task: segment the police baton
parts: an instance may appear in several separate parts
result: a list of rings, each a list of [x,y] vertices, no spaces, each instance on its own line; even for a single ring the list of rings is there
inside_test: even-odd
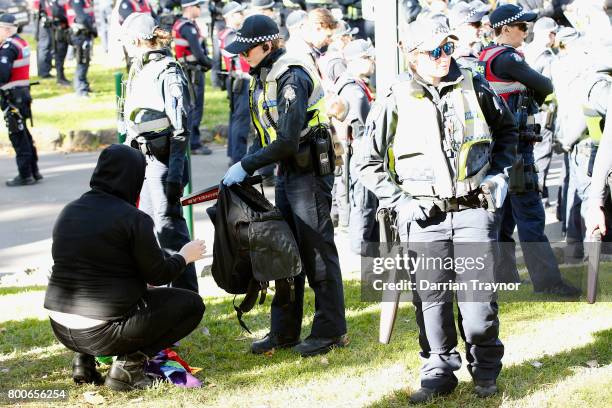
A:
[[[181,198],[181,205],[184,206],[192,205],[210,201],[217,199],[219,194],[220,185],[214,185]],[[248,177],[244,181],[238,184],[250,185],[252,186],[263,182],[264,178],[261,174],[256,176]]]
[[[379,342],[383,344],[389,344],[397,314],[401,292],[398,290],[385,290],[382,294],[379,331]],[[387,208],[380,208],[377,213],[377,219],[379,224],[380,238],[381,246],[385,246],[386,252],[390,252],[394,243],[398,240],[397,233],[394,235],[393,226],[395,222],[395,212]],[[394,269],[389,272],[389,282],[394,282],[398,272]]]

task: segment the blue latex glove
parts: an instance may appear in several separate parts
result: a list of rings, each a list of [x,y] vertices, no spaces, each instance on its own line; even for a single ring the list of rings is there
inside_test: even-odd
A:
[[[246,178],[248,174],[242,167],[241,162],[237,162],[229,168],[224,176],[223,181],[223,185],[230,186],[234,184],[242,182]]]

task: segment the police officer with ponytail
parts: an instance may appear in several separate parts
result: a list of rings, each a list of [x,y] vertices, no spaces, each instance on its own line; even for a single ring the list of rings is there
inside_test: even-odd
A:
[[[272,302],[270,333],[261,340],[254,342],[251,347],[253,353],[261,354],[277,348],[291,347],[303,356],[311,356],[327,352],[334,347],[341,347],[347,344],[343,286],[330,212],[334,164],[333,150],[324,101],[324,92],[315,67],[302,59],[290,56],[280,45],[279,27],[271,18],[263,15],[252,15],[245,20],[234,41],[225,48],[231,54],[242,54],[251,67],[250,103],[252,120],[257,132],[256,142],[261,148],[230,167],[223,179],[225,186],[239,183],[260,168],[275,163],[279,164],[275,195],[275,203],[292,229],[299,246],[305,273],[295,277],[294,282],[276,281],[276,295]],[[315,313],[310,336],[300,343],[304,289],[306,277],[315,294]]]
[[[190,103],[187,79],[181,67],[172,56],[168,47],[172,39],[171,34],[159,28],[150,13],[132,13],[123,24],[125,49],[132,61],[127,83],[123,114],[127,130],[126,144],[139,149],[146,155],[146,168],[145,179],[140,196],[139,208],[153,218],[158,239],[161,247],[169,256],[177,253],[190,239],[189,233],[180,202],[184,186],[188,181],[186,148],[189,141],[188,112]],[[172,286],[198,292],[198,284],[194,265],[190,264]]]

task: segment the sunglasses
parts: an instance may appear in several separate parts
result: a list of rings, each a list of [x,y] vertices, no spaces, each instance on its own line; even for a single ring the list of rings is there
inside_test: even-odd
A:
[[[515,23],[508,25],[511,27],[516,27],[520,30],[524,32],[526,32],[528,31],[528,27],[527,23],[523,22],[517,22],[519,23]]]
[[[447,42],[441,46],[436,48],[433,50],[427,52],[432,60],[437,60],[441,57],[443,52],[446,56],[451,56],[455,50],[455,46],[453,42]]]
[[[249,54],[251,51],[252,50],[262,44],[258,44],[241,53],[242,56],[246,58],[250,55]]]

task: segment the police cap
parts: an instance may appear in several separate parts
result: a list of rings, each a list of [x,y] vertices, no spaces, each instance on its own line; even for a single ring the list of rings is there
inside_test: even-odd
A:
[[[205,2],[205,0],[181,0],[181,7],[185,8],[186,7],[192,6],[196,6]]]
[[[425,19],[416,20],[408,25],[404,32],[403,39],[403,43],[407,52],[409,52],[418,49],[422,51],[430,51],[436,48],[448,37],[458,41],[458,37],[451,33],[449,27],[440,20],[435,18],[435,20],[424,18]]]
[[[225,18],[229,17],[232,14],[243,11],[246,7],[236,1],[232,1],[228,3],[222,8],[221,15]]]
[[[136,38],[144,40],[151,40],[154,36],[154,32],[158,25],[150,13],[132,13],[126,18],[121,27],[125,34],[132,39]]]
[[[455,29],[464,24],[471,23],[480,22],[487,12],[487,11],[482,8],[476,8],[471,5],[464,2],[456,4],[451,10],[449,14],[449,22],[450,28]]]
[[[347,61],[355,60],[360,58],[371,57],[371,58],[375,57],[375,50],[370,40],[358,39],[352,41],[348,44],[346,46],[343,51],[344,56]]]
[[[492,29],[519,22],[529,22],[534,21],[537,17],[536,13],[523,10],[522,8],[512,4],[505,4],[498,7],[491,13],[489,18]]]
[[[5,13],[5,14],[0,15],[0,27],[17,27],[16,22],[16,20],[14,15]]]
[[[548,17],[542,17],[535,22],[533,29],[534,33],[537,32],[556,33],[559,29],[558,25],[552,18]]]
[[[225,51],[231,54],[240,54],[248,50],[261,43],[274,40],[280,38],[278,25],[269,17],[264,15],[256,14],[248,17],[244,20],[243,24],[236,34],[235,40],[226,47]]]
[[[259,10],[269,9],[273,8],[275,4],[274,0],[253,0],[251,3],[251,8]]]

